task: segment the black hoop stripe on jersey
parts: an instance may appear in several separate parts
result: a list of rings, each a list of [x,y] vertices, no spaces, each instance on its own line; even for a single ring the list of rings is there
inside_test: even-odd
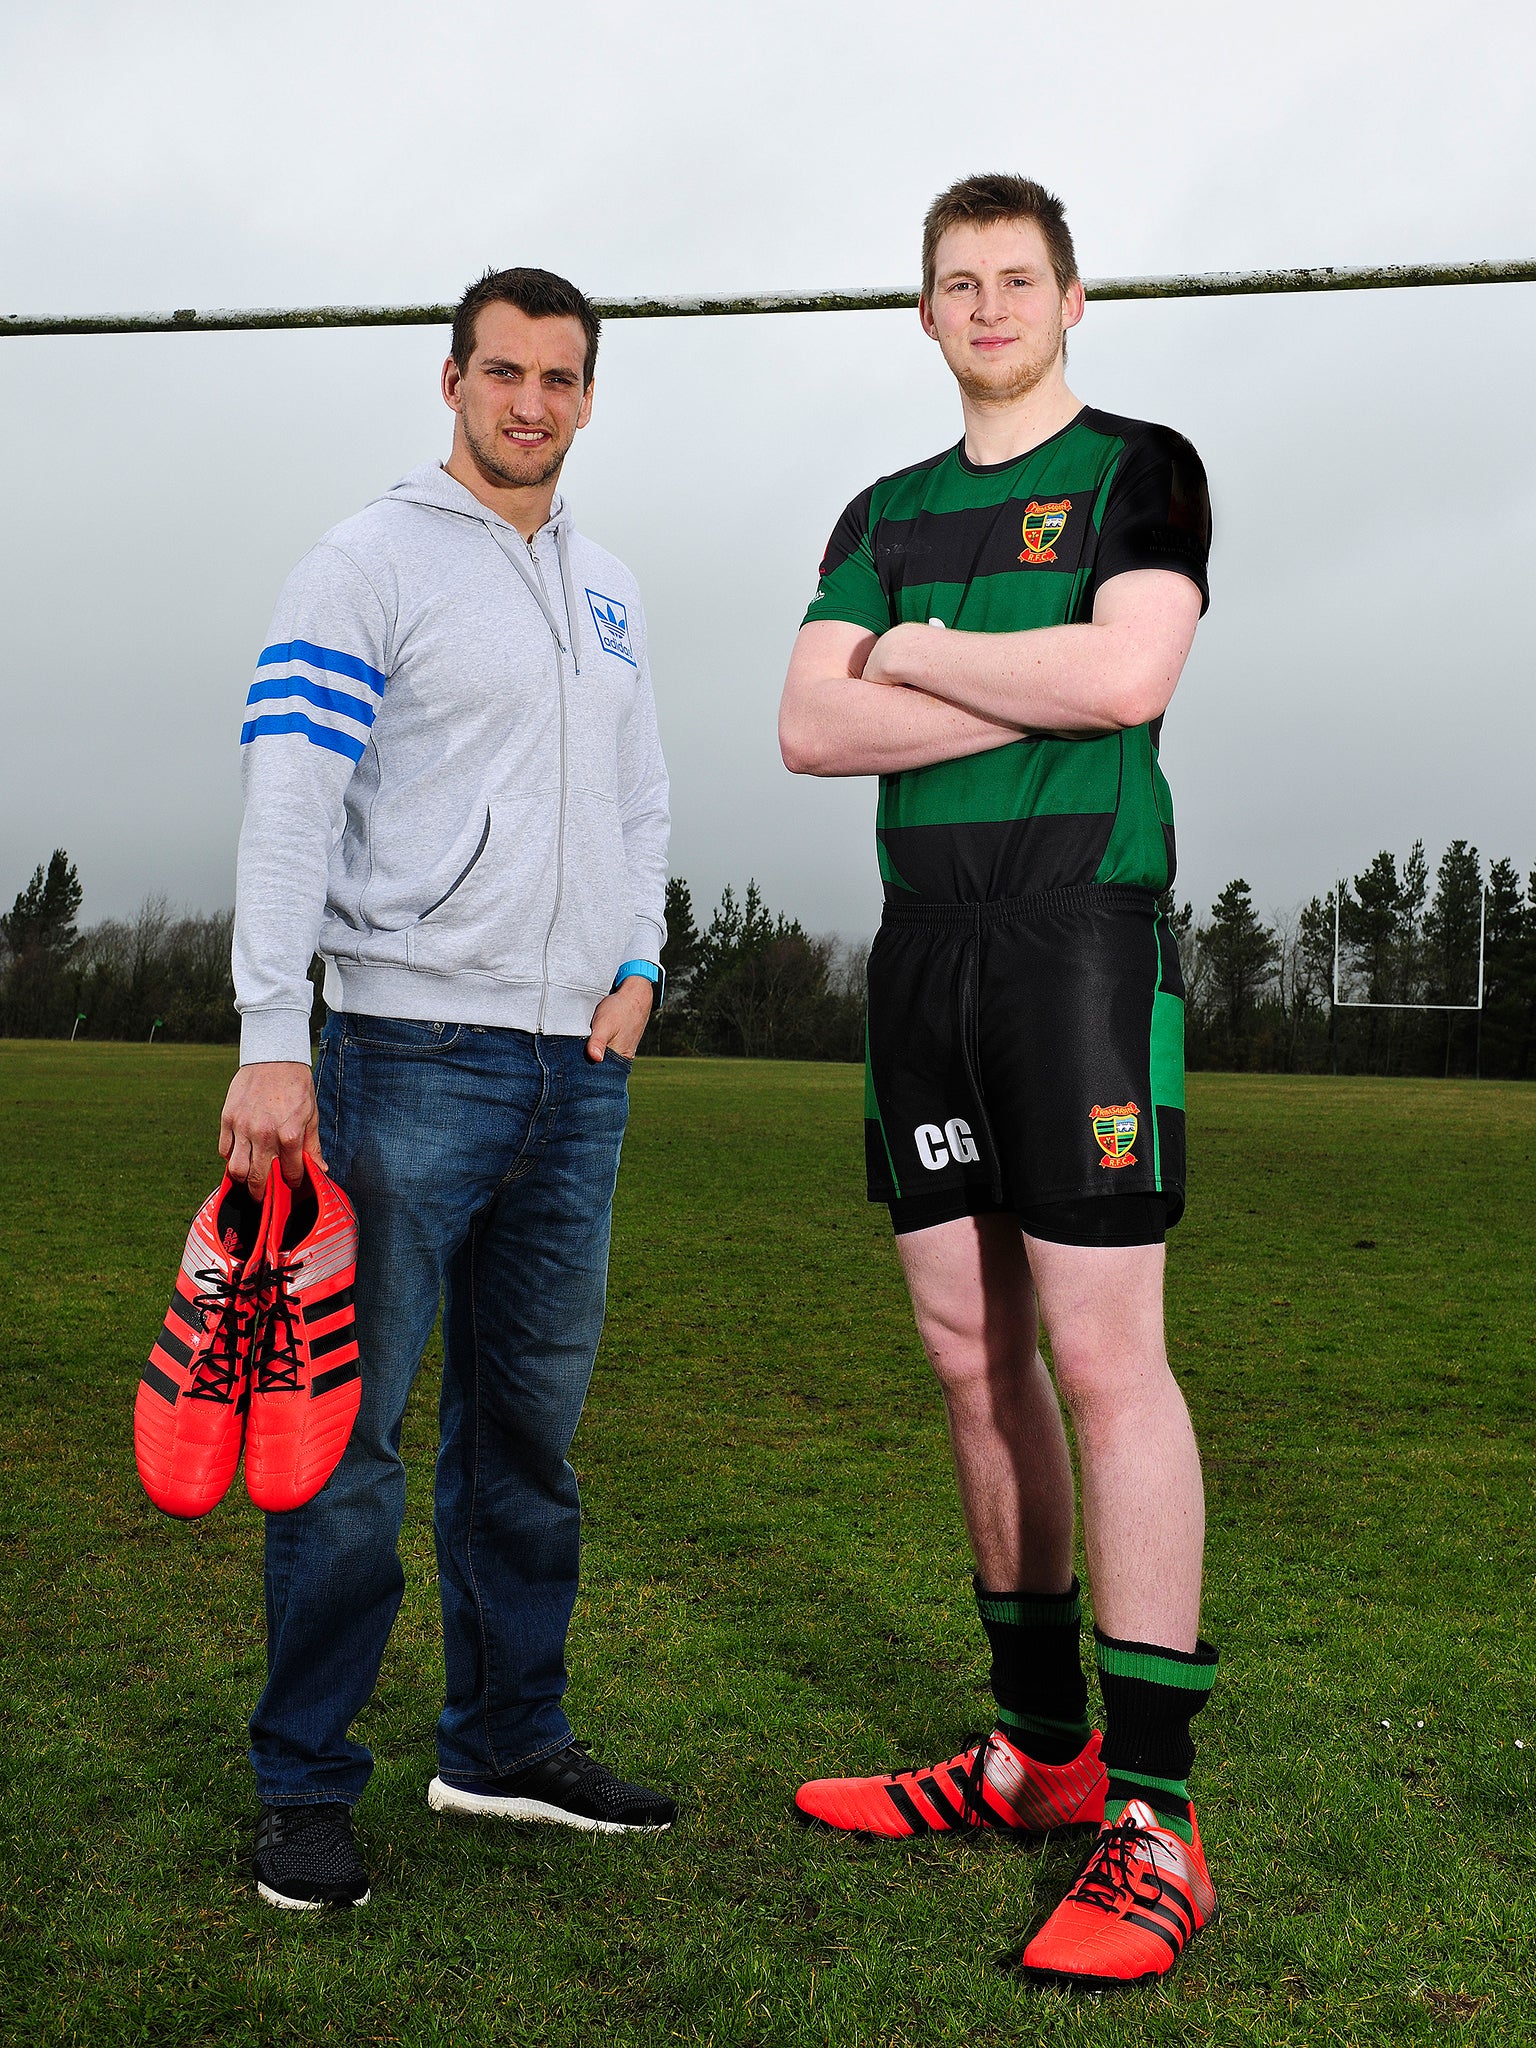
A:
[[[1163,568],[1187,575],[1208,600],[1209,502],[1203,466],[1187,440],[1167,428],[1086,408],[1065,428],[1015,462],[984,466],[968,461],[963,444],[878,482],[852,500],[834,529],[806,621],[838,620],[881,633],[898,623],[934,619],[963,630],[1010,632],[1091,620],[1095,595],[1112,577],[1132,569]],[[1032,735],[989,753],[881,778],[876,840],[888,898],[978,902],[1095,882],[1161,891],[1172,884],[1175,860],[1172,800],[1156,754],[1159,723],[1103,735]]]

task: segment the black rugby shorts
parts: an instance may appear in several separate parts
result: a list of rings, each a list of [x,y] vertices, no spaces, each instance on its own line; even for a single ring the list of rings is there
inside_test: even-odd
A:
[[[988,903],[888,902],[870,957],[865,1149],[869,1199],[889,1204],[898,1235],[973,1214],[1012,1213],[1030,1234],[1065,1243],[1099,1245],[1157,1243],[1183,1212],[1185,1169],[1183,985],[1175,940],[1149,891],[1089,884]]]

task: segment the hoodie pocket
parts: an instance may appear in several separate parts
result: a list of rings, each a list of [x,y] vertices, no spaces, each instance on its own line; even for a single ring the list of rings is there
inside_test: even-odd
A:
[[[405,963],[412,968],[447,975],[472,974],[522,982],[541,980],[543,943],[554,907],[556,891],[553,818],[558,800],[552,793],[504,797],[492,803],[474,856],[436,894],[402,935]]]
[[[469,860],[455,879],[438,899],[421,912],[418,922],[423,921],[441,909],[469,878],[485,853],[490,839],[492,824],[492,813],[487,806],[482,832],[477,845]]]
[[[634,930],[634,915],[618,805],[612,798],[588,789],[568,789],[559,909],[549,941],[549,981],[568,988],[606,993]]]

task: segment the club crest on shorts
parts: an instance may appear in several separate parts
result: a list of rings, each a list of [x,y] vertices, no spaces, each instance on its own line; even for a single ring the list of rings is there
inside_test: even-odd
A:
[[[586,593],[594,623],[602,646],[607,653],[614,655],[633,666],[637,666],[630,644],[627,611],[623,603],[587,588]]]
[[[1094,1106],[1091,1112],[1092,1129],[1096,1140],[1104,1155],[1099,1162],[1101,1167],[1114,1169],[1134,1165],[1136,1161],[1132,1148],[1139,1130],[1139,1110],[1134,1101],[1119,1105]]]
[[[1020,562],[1049,563],[1057,559],[1053,544],[1061,535],[1066,525],[1072,502],[1070,497],[1055,501],[1039,501],[1032,499],[1025,508],[1022,525],[1023,551],[1018,558]]]

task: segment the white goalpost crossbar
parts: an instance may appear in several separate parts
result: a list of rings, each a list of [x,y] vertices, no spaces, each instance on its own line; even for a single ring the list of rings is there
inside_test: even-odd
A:
[[[1315,266],[1253,271],[1085,279],[1086,298],[1101,301],[1159,300],[1536,282],[1536,261],[1515,259],[1365,266]],[[180,309],[144,312],[0,315],[0,338],[74,335],[271,330],[451,324],[455,306],[445,304],[329,305],[277,308]],[[603,320],[911,309],[919,303],[917,290],[905,286],[892,288],[597,298],[592,303]]]

